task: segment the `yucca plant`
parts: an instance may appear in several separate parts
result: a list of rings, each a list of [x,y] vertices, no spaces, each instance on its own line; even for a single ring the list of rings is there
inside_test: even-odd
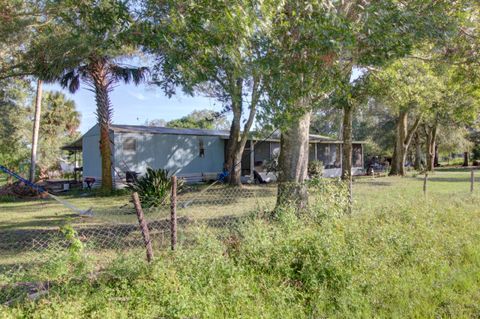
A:
[[[140,198],[143,208],[160,207],[167,204],[172,185],[171,176],[168,170],[164,169],[157,169],[147,168],[145,175],[138,178],[133,182],[128,184],[126,188],[133,192],[137,192]],[[177,184],[177,189],[181,188],[182,184],[180,179]]]

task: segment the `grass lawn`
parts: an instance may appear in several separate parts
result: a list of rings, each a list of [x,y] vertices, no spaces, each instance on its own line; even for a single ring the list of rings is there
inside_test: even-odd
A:
[[[71,288],[51,297],[47,304],[28,303],[8,313],[21,316],[40,310],[43,315],[74,317],[80,312],[89,317],[172,317],[268,317],[465,317],[480,316],[480,255],[477,248],[480,243],[480,170],[476,179],[474,193],[470,194],[470,171],[461,169],[442,169],[428,176],[427,195],[423,194],[423,175],[403,177],[356,178],[353,189],[354,203],[352,214],[335,218],[323,217],[321,224],[301,224],[288,218],[277,226],[256,222],[241,231],[241,240],[235,237],[219,242],[208,234],[257,209],[271,209],[275,202],[275,187],[246,186],[242,191],[227,187],[214,187],[205,192],[191,192],[179,199],[179,223],[180,251],[173,255],[163,248],[168,246],[168,210],[145,213],[151,222],[155,252],[160,260],[154,268],[144,268],[141,240],[127,195],[103,197],[78,194],[63,197],[80,208],[94,207],[95,218],[79,218],[57,203],[50,200],[0,203],[0,262],[5,266],[33,263],[53,252],[47,249],[31,254],[20,248],[23,240],[29,248],[33,241],[24,239],[29,236],[39,236],[56,230],[64,224],[72,224],[86,244],[95,235],[95,245],[87,244],[87,251],[97,267],[118,257],[116,234],[122,234],[121,244],[124,252],[142,253],[142,257],[121,261],[110,272],[120,272],[130,288],[118,288],[115,275],[102,280],[114,280],[103,287],[100,282],[93,292],[87,280],[84,288]],[[142,295],[142,301],[128,297],[126,304],[108,299],[105,295],[123,298],[124,294]],[[2,236],[7,236],[19,245],[12,249],[6,246]],[[98,312],[92,312],[89,294],[98,304]],[[199,229],[192,221],[204,221],[207,226]],[[152,286],[144,281],[148,279],[159,284]],[[194,250],[188,246],[191,241],[196,242]],[[113,284],[116,293],[108,290]]]
[[[43,250],[49,241],[59,236],[58,229],[64,225],[71,225],[75,228],[84,232],[89,239],[94,238],[101,241],[101,251],[122,248],[129,248],[131,243],[141,243],[141,235],[136,227],[137,221],[129,195],[121,195],[102,197],[86,191],[61,197],[80,209],[93,208],[94,218],[79,217],[56,201],[50,199],[7,202],[0,202],[0,252],[3,256],[0,265],[11,265],[17,262],[28,262],[42,256]],[[275,206],[276,186],[247,186],[240,190],[221,185],[205,190],[205,186],[191,190],[178,198],[179,240],[188,240],[189,227],[182,227],[182,223],[188,223],[194,221],[204,221],[212,227],[221,228],[241,217],[259,209],[270,210]],[[423,199],[423,175],[410,175],[404,178],[394,177],[366,177],[356,178],[353,191],[354,201],[354,213],[367,212],[385,207]],[[470,171],[465,169],[444,169],[431,174],[428,180],[426,200],[450,203],[454,201],[462,201],[462,209],[476,209],[476,198],[480,191],[480,183],[472,196],[470,192]],[[168,208],[144,212],[151,225],[155,246],[168,246],[169,212]],[[475,181],[480,181],[480,171]]]

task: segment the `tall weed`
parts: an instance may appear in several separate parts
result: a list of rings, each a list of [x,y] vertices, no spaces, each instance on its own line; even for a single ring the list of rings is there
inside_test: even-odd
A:
[[[476,318],[480,317],[480,234],[480,214],[479,210],[465,209],[456,200],[449,203],[421,199],[413,202],[394,202],[372,211],[359,211],[351,215],[343,214],[345,206],[333,203],[325,187],[344,187],[340,185],[320,185],[311,213],[300,220],[288,208],[277,220],[257,218],[246,221],[228,238],[220,238],[206,226],[196,229],[193,247],[157,254],[155,263],[148,265],[140,259],[122,258],[114,261],[96,280],[54,288],[46,298],[36,302],[28,302],[1,309],[6,317],[26,317],[159,318],[372,318],[434,318],[453,317]]]

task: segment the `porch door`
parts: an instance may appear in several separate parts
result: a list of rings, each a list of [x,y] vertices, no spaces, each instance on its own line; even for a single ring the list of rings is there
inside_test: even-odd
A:
[[[250,157],[251,151],[251,142],[249,141],[247,141],[242,155],[241,168],[241,175],[243,176],[247,176],[251,174],[251,155]]]

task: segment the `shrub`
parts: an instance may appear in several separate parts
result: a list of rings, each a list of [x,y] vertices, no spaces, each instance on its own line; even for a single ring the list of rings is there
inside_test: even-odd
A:
[[[310,177],[311,178],[317,178],[323,176],[324,166],[322,161],[315,160],[313,161],[309,161],[308,166],[308,174]]]
[[[315,178],[309,181],[310,207],[309,214],[314,221],[319,222],[323,221],[326,218],[337,218],[346,214],[349,210],[350,204],[348,183],[340,179],[326,178]]]
[[[168,170],[147,168],[145,175],[138,178],[132,183],[127,184],[127,188],[133,192],[137,192],[140,198],[143,207],[146,208],[159,207],[166,204],[170,194],[172,185],[171,180],[171,176]],[[177,189],[182,188],[182,181],[178,179],[177,185]]]
[[[9,203],[17,201],[17,198],[15,196],[11,195],[0,195],[0,203]]]

